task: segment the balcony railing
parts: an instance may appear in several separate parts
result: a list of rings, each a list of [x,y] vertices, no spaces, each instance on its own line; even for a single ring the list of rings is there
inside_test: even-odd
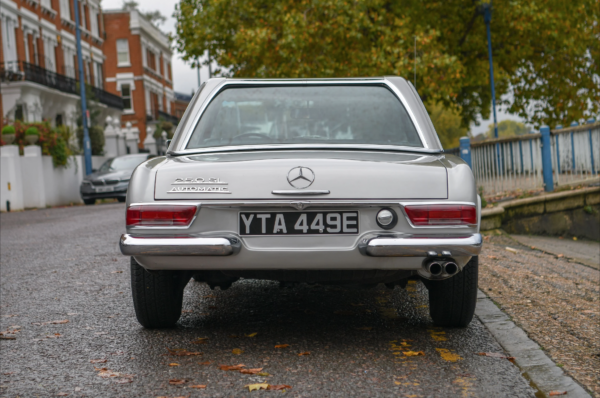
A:
[[[0,74],[2,81],[18,81],[22,80],[34,82],[69,94],[79,95],[78,80],[50,71],[39,66],[24,62],[17,62],[13,61],[0,64]],[[123,103],[121,97],[107,92],[99,88],[88,85],[85,85],[90,88],[96,100],[110,107],[119,109],[123,109]]]
[[[178,124],[179,120],[178,118],[165,112],[159,110],[158,113],[158,117],[159,119],[163,119],[176,125]]]

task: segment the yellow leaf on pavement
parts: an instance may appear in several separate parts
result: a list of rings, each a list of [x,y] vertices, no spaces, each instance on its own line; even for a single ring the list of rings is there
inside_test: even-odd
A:
[[[169,366],[172,367],[179,366],[181,366],[177,363],[169,363],[168,367]]]
[[[250,334],[246,334],[246,337],[254,337],[259,333],[252,333]]]
[[[258,383],[256,384],[251,384],[244,386],[247,387],[248,387],[249,391],[264,389],[266,390],[269,386],[269,384],[267,383]]]
[[[285,348],[289,347],[289,344],[282,344],[278,345],[275,345],[275,348]]]
[[[233,349],[232,352],[233,354],[238,355],[242,354],[244,352],[241,349],[237,348],[235,349]]]
[[[406,351],[402,353],[406,356],[424,356],[424,352],[422,351],[414,352],[416,351]]]

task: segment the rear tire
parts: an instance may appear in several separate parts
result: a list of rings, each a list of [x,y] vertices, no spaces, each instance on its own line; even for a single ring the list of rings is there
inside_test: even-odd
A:
[[[175,326],[181,315],[183,295],[183,291],[185,286],[189,280],[189,275],[180,271],[156,271],[148,272],[131,257],[131,283],[134,305],[136,316],[140,324],[146,328],[152,329],[159,328],[169,328]]]
[[[85,205],[94,205],[96,201],[95,199],[84,199],[83,201]]]
[[[428,281],[428,285],[430,306],[430,315],[436,325],[447,327],[458,327],[463,328],[468,326],[473,317],[476,305],[478,284],[478,257],[474,256],[459,273],[448,279],[437,281]]]

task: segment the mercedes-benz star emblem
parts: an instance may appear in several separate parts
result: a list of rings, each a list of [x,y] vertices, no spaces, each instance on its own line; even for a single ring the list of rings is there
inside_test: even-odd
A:
[[[308,187],[314,182],[315,176],[314,172],[310,168],[299,166],[298,167],[292,168],[289,172],[287,178],[288,181],[291,186],[298,189],[303,189]]]

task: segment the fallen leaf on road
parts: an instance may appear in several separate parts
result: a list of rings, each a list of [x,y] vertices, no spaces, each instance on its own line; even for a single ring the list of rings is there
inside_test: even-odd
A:
[[[577,237],[573,237],[573,240],[576,241],[577,241]]]
[[[97,367],[93,368],[100,373],[97,375],[103,378],[117,377],[122,378],[133,378],[133,375],[116,372],[114,372],[104,367],[105,368],[95,368]]]
[[[267,390],[278,390],[291,389],[292,387],[288,385],[283,385],[283,384],[281,385],[269,385],[267,388]]]
[[[97,359],[93,360],[90,360],[90,363],[106,363],[107,361],[107,359]]]
[[[48,325],[51,324],[64,324],[69,323],[69,320],[65,319],[66,320],[61,320],[51,321],[39,323],[32,323],[33,325],[42,326]]]
[[[499,257],[495,256],[489,255],[487,257],[491,259],[496,259]]]
[[[168,350],[170,355],[177,356],[193,356],[202,355],[202,352],[190,352],[185,349],[168,349],[167,347],[167,351]]]
[[[16,337],[10,336],[8,336],[0,335],[0,340],[16,340]]]
[[[362,330],[369,331],[373,329],[373,327],[359,327],[355,328],[358,330]]]
[[[275,348],[286,348],[290,346],[289,344],[281,344],[279,345],[275,345]]]
[[[193,313],[193,310],[182,310],[182,313]]]
[[[169,363],[168,366],[173,367],[180,366],[178,363]]]
[[[249,391],[264,389],[266,390],[269,386],[269,384],[265,383],[258,383],[256,384],[251,384],[244,386],[247,387],[248,387]]]
[[[310,355],[310,352],[301,352],[303,353],[299,353],[298,356],[303,356]]]
[[[562,254],[558,254],[557,257],[560,258],[564,257],[564,255]]]
[[[255,333],[247,334],[246,333],[246,337],[254,337],[258,334],[256,331]]]
[[[240,373],[245,374],[257,374],[264,368],[254,368],[252,369],[242,369],[241,368]]]
[[[267,376],[270,376],[270,374],[266,372],[261,372],[256,375],[260,376],[265,377]]]
[[[209,361],[204,361],[206,362],[197,363],[200,365],[209,365],[213,362]]]
[[[232,371],[241,370],[246,365],[240,364],[238,365],[229,366],[225,365],[219,365],[219,367],[221,370],[228,371]]]
[[[552,391],[549,393],[549,397],[550,396],[567,395],[567,392],[565,391]]]
[[[188,380],[186,379],[170,379],[169,382],[169,384],[174,385],[181,385],[187,383]]]
[[[484,356],[498,358],[513,360],[514,360],[514,357],[510,357],[505,355],[501,353],[482,352],[481,352],[477,355]]]
[[[191,385],[187,387],[191,388],[202,389],[203,389],[207,387],[207,385]]]
[[[402,353],[406,356],[424,356],[424,352],[422,351],[414,352],[416,351],[405,351]]]
[[[119,384],[123,384],[132,383],[133,381],[133,379],[131,378],[120,378],[115,380],[115,383]]]
[[[198,338],[190,343],[194,344],[206,344],[208,339],[209,338]]]
[[[518,250],[511,247],[505,247],[506,250],[513,253],[518,253]]]
[[[233,354],[238,355],[242,354],[244,351],[240,349],[236,348],[237,349],[233,349],[232,352]]]
[[[57,396],[67,396],[70,394],[62,392],[60,393],[58,393]]]
[[[119,274],[124,272],[121,270],[119,270],[117,271],[110,272],[114,274],[116,273],[120,273]]]

